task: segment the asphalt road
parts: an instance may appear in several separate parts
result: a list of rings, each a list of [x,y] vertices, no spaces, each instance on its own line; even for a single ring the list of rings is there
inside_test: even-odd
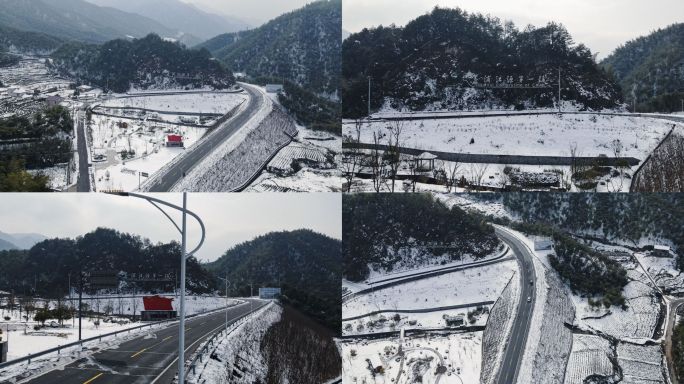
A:
[[[241,84],[243,88],[249,95],[248,105],[241,113],[235,116],[218,128],[212,134],[211,139],[201,142],[183,156],[180,160],[158,177],[156,182],[147,188],[149,192],[167,192],[177,183],[195,166],[211,153],[214,149],[220,145],[234,134],[252,118],[258,111],[264,97],[261,93],[249,85]]]
[[[674,366],[674,360],[672,340],[675,324],[676,326],[676,312],[678,307],[684,304],[684,298],[679,298],[675,299],[671,299],[668,303],[669,309],[665,339],[665,353],[667,361],[667,364],[672,384],[677,384],[679,383]]]
[[[79,109],[76,114],[77,132],[77,149],[79,157],[77,187],[77,192],[90,192],[89,159],[87,149],[87,144],[85,134],[85,112]]]
[[[535,284],[537,283],[532,259],[533,257],[528,248],[519,240],[505,231],[496,227],[496,233],[498,237],[508,245],[516,256],[518,260],[521,282],[521,288],[520,299],[511,332],[511,337],[504,350],[504,354],[497,381],[500,384],[508,384],[515,383],[521,366],[528,334],[531,324],[531,320],[535,302]],[[527,302],[528,297],[532,300]]]
[[[177,372],[178,322],[165,328],[151,332],[146,332],[138,338],[122,343],[117,348],[103,350],[95,353],[88,358],[84,358],[74,362],[61,369],[52,371],[27,382],[35,384],[74,383],[93,384],[116,383],[155,383],[162,384],[171,383]],[[226,310],[186,320],[186,359],[190,357],[201,343],[224,326]],[[250,304],[247,303],[227,309],[229,322],[250,312]],[[254,309],[267,305],[265,301],[250,298]]]

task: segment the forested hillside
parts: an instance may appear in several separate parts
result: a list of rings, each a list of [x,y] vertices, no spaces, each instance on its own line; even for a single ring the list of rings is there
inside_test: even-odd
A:
[[[485,221],[469,214],[457,207],[449,208],[428,194],[370,194],[366,195],[343,195],[343,241],[344,277],[353,281],[363,280],[369,275],[370,270],[391,271],[401,265],[413,265],[415,269],[431,262],[431,258],[442,262],[459,260],[465,256],[470,256],[477,259],[491,254],[501,245],[491,226],[487,225]]]
[[[94,231],[74,239],[49,239],[36,244],[31,249],[22,251],[14,250],[0,252],[0,290],[31,293],[34,288],[36,294],[55,297],[68,293],[69,277],[74,285],[80,272],[115,271],[123,273],[145,273],[177,275],[179,267],[180,253],[180,244],[175,242],[154,244],[147,239],[105,228],[99,228]],[[216,287],[215,279],[192,257],[187,262],[187,290],[194,293],[212,293]],[[140,290],[159,289],[159,285],[151,286],[128,284],[121,287],[124,291],[136,288]]]
[[[23,31],[7,27],[0,26],[0,51],[5,51],[27,53],[49,53],[57,49],[62,44],[64,40],[41,33]]]
[[[261,77],[276,80],[280,83],[287,80],[320,95],[336,96],[339,88],[341,33],[341,0],[319,0],[302,8],[283,15],[258,28],[243,32],[218,36],[200,45],[210,50],[216,56],[236,72],[245,72],[253,78]]]
[[[231,72],[213,58],[208,50],[191,50],[176,42],[166,41],[153,33],[143,38],[130,41],[121,39],[110,41],[100,46],[77,43],[66,44],[54,53],[51,68],[58,73],[85,84],[92,84],[117,92],[126,92],[132,87],[143,89],[195,88],[208,86],[217,89],[223,89],[234,85],[235,80]]]
[[[336,332],[340,329],[341,303],[341,241],[307,230],[299,230],[291,232],[276,232],[267,234],[236,246],[229,250],[220,258],[206,267],[221,278],[226,274],[237,294],[249,295],[251,283],[256,287],[265,286],[282,287],[284,302],[292,305]]]
[[[74,40],[95,43],[102,43],[106,41],[127,36],[142,37],[150,33],[157,33],[165,37],[183,38],[175,28],[165,26],[149,18],[107,7],[100,7],[83,0],[0,0],[0,25],[16,29],[41,33],[67,40]],[[186,43],[191,43],[196,40],[191,39]]]
[[[73,122],[68,110],[60,106],[56,106],[37,113],[30,117],[21,117],[13,116],[0,120],[0,143],[5,144],[0,152],[0,166],[8,166],[14,159],[29,169],[50,167],[60,163],[68,162],[72,155],[72,143],[70,136],[73,132]]]
[[[681,100],[684,96],[684,23],[680,23],[655,31],[647,36],[643,36],[628,42],[617,49],[601,63],[603,67],[612,72],[619,81],[622,88],[625,101],[631,104],[636,100],[638,112],[672,112],[681,110]]]
[[[372,81],[371,108],[376,110],[384,106],[396,109],[423,110],[503,108],[553,107],[557,100],[559,68],[561,72],[562,100],[576,104],[581,108],[599,109],[617,107],[621,99],[619,88],[611,77],[594,62],[592,52],[582,44],[575,44],[569,32],[561,25],[552,23],[540,28],[527,27],[521,31],[511,22],[502,23],[498,18],[468,13],[459,9],[435,8],[432,12],[410,22],[404,27],[389,26],[366,29],[347,38],[342,45],[342,87],[343,115],[351,119],[367,114],[368,76]]]

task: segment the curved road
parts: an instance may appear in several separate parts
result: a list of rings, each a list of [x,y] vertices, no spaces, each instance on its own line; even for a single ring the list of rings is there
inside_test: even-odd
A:
[[[91,190],[89,169],[90,167],[85,134],[85,114],[84,110],[77,110],[75,118],[75,122],[77,125],[77,149],[79,156],[79,161],[78,168],[79,172],[77,178],[77,192],[90,192]]]
[[[521,282],[521,286],[520,299],[508,342],[504,348],[504,354],[498,374],[497,379],[497,384],[510,384],[516,382],[522,362],[529,330],[531,326],[531,320],[535,302],[535,284],[537,283],[533,263],[533,255],[527,246],[521,241],[504,229],[495,226],[497,236],[508,245],[516,256],[518,260]],[[530,302],[526,301],[530,297]]]
[[[102,384],[107,383],[153,383],[164,384],[172,382],[177,372],[178,344],[178,323],[153,331],[142,333],[139,337],[122,343],[118,346],[110,349],[105,349],[60,368],[46,373],[29,381],[33,384],[74,383]],[[197,349],[200,343],[224,327],[226,311],[220,311],[208,315],[195,317],[186,321],[185,346],[186,344],[186,359]],[[254,302],[254,311],[264,306],[267,302],[255,299],[247,299],[247,303],[227,309],[229,324],[250,312],[249,302]],[[150,334],[156,335],[150,338]]]
[[[242,88],[249,94],[248,104],[245,109],[212,132],[210,138],[199,143],[187,152],[183,154],[181,159],[169,168],[159,172],[165,172],[157,176],[146,189],[149,192],[167,192],[177,183],[194,167],[210,154],[213,150],[236,133],[242,127],[258,112],[259,108],[263,102],[264,95],[255,88],[247,84],[241,83]]]
[[[665,338],[665,352],[670,379],[672,384],[678,384],[679,382],[674,368],[673,347],[672,338],[676,321],[676,311],[684,302],[684,298],[679,298],[673,299],[667,302],[669,308],[666,331]]]

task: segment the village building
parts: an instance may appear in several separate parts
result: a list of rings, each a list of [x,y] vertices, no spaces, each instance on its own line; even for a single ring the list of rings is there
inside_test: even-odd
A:
[[[154,296],[144,296],[143,299],[144,310],[140,313],[142,321],[156,321],[172,319],[177,317],[177,312],[173,309],[172,304],[173,299],[156,295]]]
[[[168,135],[167,137],[166,146],[169,147],[184,147],[183,137],[179,135]]]

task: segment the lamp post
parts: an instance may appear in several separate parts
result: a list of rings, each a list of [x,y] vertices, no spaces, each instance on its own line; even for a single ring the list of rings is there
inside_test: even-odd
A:
[[[227,272],[226,274],[226,278],[217,277],[225,282],[225,292],[226,300],[225,298],[226,303],[225,320],[225,330],[227,333],[228,323],[228,283]]]
[[[183,203],[182,207],[153,197],[136,193],[120,192],[106,192],[113,195],[139,198],[147,201],[164,214],[181,234],[181,271],[180,288],[181,292],[180,303],[180,316],[179,331],[178,384],[184,384],[185,365],[185,298],[186,266],[186,261],[200,249],[204,242],[206,233],[204,224],[198,215],[187,209],[187,193],[183,192]],[[197,246],[191,252],[186,252],[187,222],[187,215],[192,216],[199,224],[202,231],[201,238]],[[175,221],[160,205],[166,206],[182,212],[182,223],[180,228]]]
[[[370,120],[371,112],[371,76],[368,76],[368,117]]]

